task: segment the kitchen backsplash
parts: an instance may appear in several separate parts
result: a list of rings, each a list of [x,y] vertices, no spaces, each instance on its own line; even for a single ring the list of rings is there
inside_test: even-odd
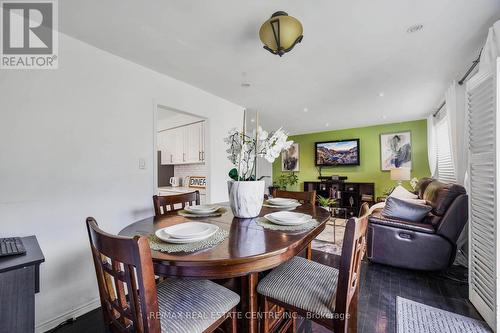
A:
[[[185,177],[190,176],[208,176],[208,172],[207,165],[205,164],[187,164],[185,165],[175,165],[174,168],[174,176],[177,177],[181,177],[184,182]]]

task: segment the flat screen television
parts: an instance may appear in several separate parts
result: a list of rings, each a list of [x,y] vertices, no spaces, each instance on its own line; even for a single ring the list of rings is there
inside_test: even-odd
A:
[[[315,142],[315,164],[318,166],[339,166],[360,165],[359,139],[351,139],[347,140],[343,140],[322,142]]]

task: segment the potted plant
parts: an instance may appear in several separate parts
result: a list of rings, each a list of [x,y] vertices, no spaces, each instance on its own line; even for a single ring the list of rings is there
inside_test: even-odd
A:
[[[264,177],[257,179],[256,174],[256,158],[259,156],[264,158],[271,163],[279,156],[283,150],[287,149],[292,145],[293,141],[287,141],[288,134],[281,128],[271,133],[269,133],[257,125],[257,129],[253,131],[252,135],[247,135],[244,128],[242,132],[236,129],[231,130],[225,141],[229,148],[227,149],[228,157],[234,167],[229,173],[230,180],[228,182],[229,202],[234,216],[242,218],[252,218],[258,216],[262,207],[264,195],[265,182],[261,180]]]
[[[329,209],[336,201],[336,199],[324,197],[320,195],[317,196],[318,205],[322,208],[329,211]]]
[[[298,176],[293,172],[289,173],[285,173],[280,175],[277,180],[273,182],[273,188],[274,188],[282,190],[287,190],[288,186],[292,186],[298,183]]]

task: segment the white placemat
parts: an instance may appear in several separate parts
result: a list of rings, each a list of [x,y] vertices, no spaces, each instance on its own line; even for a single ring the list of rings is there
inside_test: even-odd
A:
[[[220,228],[214,235],[204,240],[198,242],[185,244],[174,244],[165,242],[161,240],[153,234],[148,237],[149,244],[151,249],[157,251],[170,253],[181,252],[193,252],[201,250],[212,247],[220,243],[230,236],[228,231]]]
[[[275,224],[269,221],[265,218],[264,217],[261,217],[257,218],[256,223],[264,228],[273,230],[288,231],[300,231],[312,229],[317,226],[319,225],[319,221],[312,219],[308,222],[299,225],[287,226]]]

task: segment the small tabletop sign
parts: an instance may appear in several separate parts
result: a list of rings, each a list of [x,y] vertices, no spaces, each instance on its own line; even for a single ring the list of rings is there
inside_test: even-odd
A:
[[[189,179],[189,187],[196,188],[206,188],[206,177],[204,176],[191,176]]]

